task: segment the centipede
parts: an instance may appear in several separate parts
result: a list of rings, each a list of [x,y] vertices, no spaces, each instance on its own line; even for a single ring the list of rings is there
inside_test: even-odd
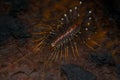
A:
[[[95,5],[93,5],[93,3],[86,4],[89,2],[83,1],[76,1],[77,4],[73,6],[68,8],[60,17],[56,19],[55,24],[45,26],[44,28],[43,26],[45,25],[41,25],[39,24],[39,27],[37,24],[37,28],[35,27],[37,29],[36,32],[31,33],[36,37],[33,39],[33,43],[35,43],[34,49],[35,51],[39,51],[42,53],[48,53],[47,61],[53,62],[58,60],[62,60],[62,59],[66,60],[71,57],[68,56],[71,56],[73,60],[74,59],[77,60],[75,59],[79,58],[80,51],[79,50],[80,46],[85,46],[89,49],[92,50],[96,50],[95,47],[100,47],[100,41],[95,41],[93,38],[93,36],[98,36],[105,37],[106,31],[103,30],[102,35],[100,33],[101,29],[102,31],[102,26],[100,21],[101,19],[101,17],[98,17],[102,14],[98,15],[95,15],[98,13],[96,9],[95,10]]]

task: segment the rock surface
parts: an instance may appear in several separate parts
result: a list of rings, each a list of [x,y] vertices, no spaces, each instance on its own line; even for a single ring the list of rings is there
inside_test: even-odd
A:
[[[4,15],[5,16],[0,16],[0,29],[1,27],[0,32],[0,43],[5,41],[6,40],[10,37],[12,36],[13,37],[17,39],[22,39],[30,37],[30,35],[27,30],[26,26],[24,25],[18,20],[17,19],[10,16]]]
[[[62,64],[61,69],[65,75],[66,75],[68,80],[96,80],[96,76],[89,72],[76,65],[72,64],[67,64],[69,65],[63,65]]]

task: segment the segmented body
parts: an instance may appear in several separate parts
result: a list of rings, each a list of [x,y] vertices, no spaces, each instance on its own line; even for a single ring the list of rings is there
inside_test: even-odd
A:
[[[45,50],[46,51],[49,53],[50,53],[48,60],[49,61],[56,61],[59,57],[60,59],[65,58],[66,60],[69,56],[70,52],[75,59],[79,56],[79,48],[81,44],[83,44],[90,48],[90,49],[94,50],[94,48],[86,42],[90,40],[92,41],[92,44],[99,46],[99,44],[95,41],[91,39],[93,35],[97,34],[97,33],[100,28],[100,26],[98,22],[98,19],[95,13],[93,12],[95,11],[92,5],[89,6],[88,4],[84,5],[86,4],[82,1],[78,1],[79,4],[72,8],[66,11],[60,19],[56,20],[58,23],[53,26],[49,26],[49,27],[44,29],[40,32],[36,33],[33,33],[42,36],[33,42],[37,42],[37,47],[36,45],[35,49],[43,50],[43,54]]]

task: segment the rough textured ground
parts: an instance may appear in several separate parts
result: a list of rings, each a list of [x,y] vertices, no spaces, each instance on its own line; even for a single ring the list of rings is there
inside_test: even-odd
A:
[[[117,26],[118,26],[117,22],[119,22],[117,18],[113,15],[119,16],[116,13],[112,14],[108,16],[107,14],[110,14],[110,11],[106,12],[105,13],[106,9],[109,10],[109,8],[105,8],[103,3],[102,5],[102,0],[95,3],[95,4],[99,4],[101,9],[98,15],[105,14],[105,20],[100,20],[102,21],[97,23],[100,23],[105,22],[109,25],[105,30],[106,34],[104,36],[104,31],[100,31],[101,36],[93,36],[93,38],[99,41],[101,46],[101,47],[96,49],[96,51],[94,51],[86,47],[85,45],[79,46],[79,51],[80,55],[78,59],[73,61],[70,57],[67,62],[62,62],[58,61],[51,64],[53,65],[47,65],[47,67],[44,67],[45,60],[46,54],[41,54],[40,56],[40,52],[35,53],[33,49],[32,51],[32,46],[35,45],[31,42],[33,38],[33,37],[29,35],[29,37],[27,34],[32,32],[33,28],[36,26],[41,26],[38,24],[47,25],[48,25],[52,23],[56,23],[55,20],[56,18],[61,16],[70,6],[73,6],[73,0],[42,0],[44,1],[38,0],[25,0],[21,0],[20,4],[14,3],[14,0],[7,0],[7,2],[5,2],[1,0],[0,11],[0,15],[6,15],[10,12],[9,16],[11,16],[16,19],[25,24],[28,31],[26,35],[25,31],[22,35],[20,30],[20,32],[16,30],[18,29],[13,28],[11,32],[15,34],[11,34],[6,31],[5,34],[6,35],[5,39],[0,36],[1,40],[2,40],[0,44],[0,80],[67,80],[67,76],[63,74],[61,70],[61,66],[67,64],[74,64],[78,65],[84,69],[85,70],[90,72],[96,76],[98,80],[119,80],[120,78],[119,79],[120,72],[119,74],[120,68],[119,70],[120,58],[119,54],[120,52],[120,31]],[[112,56],[111,57],[103,56],[98,55],[98,57],[92,57],[92,61],[89,57],[90,54],[96,54],[95,56],[98,54],[103,54],[105,53],[103,52],[108,53]],[[115,65],[108,65],[110,64],[114,63],[113,64]],[[4,26],[0,26],[1,29]],[[15,5],[13,6],[11,8],[11,5]],[[91,46],[93,46],[94,47],[95,46],[91,44]],[[8,34],[10,35],[8,37],[7,33]],[[116,8],[116,12],[118,11]],[[93,2],[92,0],[90,1]],[[92,3],[87,3],[90,4]],[[23,5],[22,7],[20,6]],[[102,65],[97,65],[100,64]]]

